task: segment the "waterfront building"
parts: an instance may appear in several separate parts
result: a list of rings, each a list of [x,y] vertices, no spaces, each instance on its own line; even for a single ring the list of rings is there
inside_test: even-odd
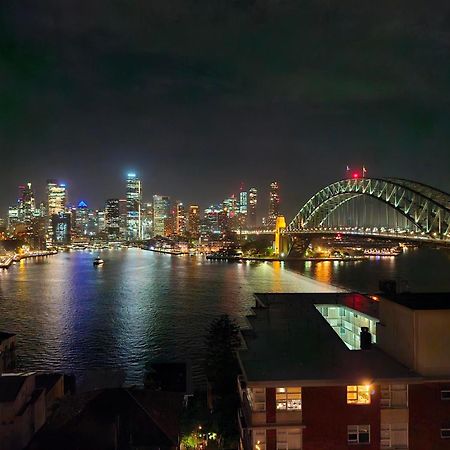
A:
[[[216,235],[222,233],[226,223],[226,213],[221,205],[212,205],[204,210],[204,218],[202,230],[203,234],[212,234]]]
[[[449,294],[401,294],[372,298],[356,293],[327,294],[257,294],[254,315],[248,317],[251,328],[243,331],[245,346],[238,354],[243,376],[239,376],[238,385],[241,402],[239,417],[242,450],[302,450],[363,448],[372,450],[387,449],[450,449],[450,359],[447,354],[450,343],[450,317]]]
[[[127,238],[129,241],[141,239],[141,213],[142,191],[141,180],[133,173],[129,173],[127,177],[126,189],[127,209]]]
[[[125,199],[119,199],[119,204],[120,224],[120,233],[122,237],[122,238],[126,239],[127,233],[127,200]]]
[[[258,197],[258,193],[257,189],[253,187],[249,189],[248,198],[248,226],[251,228],[255,228],[257,225],[257,211]]]
[[[109,239],[114,241],[120,239],[120,220],[119,199],[109,199],[106,201],[105,212],[105,219],[106,231]]]
[[[16,346],[16,339],[15,334],[11,333],[1,332],[0,330],[0,375],[5,372],[10,372],[14,371],[16,363],[16,356],[15,352]]]
[[[52,236],[52,245],[66,245],[70,244],[71,240],[71,214],[62,212],[58,214],[53,214],[51,218]]]
[[[170,230],[171,204],[169,196],[153,195],[153,236],[166,236]]]
[[[54,402],[64,396],[64,379],[63,374],[10,373],[0,375],[0,442],[2,450],[21,450],[28,446],[33,437],[44,425]]]
[[[199,237],[200,229],[200,219],[199,206],[197,205],[190,205],[189,208],[187,226],[188,233],[195,239]]]
[[[273,181],[270,185],[269,199],[268,222],[268,226],[274,227],[276,222],[276,218],[277,218],[280,212],[279,208],[280,204],[279,190],[279,186],[277,181]]]

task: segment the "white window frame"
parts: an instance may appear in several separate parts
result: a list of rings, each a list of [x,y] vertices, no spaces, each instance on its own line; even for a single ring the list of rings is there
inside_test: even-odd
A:
[[[266,431],[265,429],[263,430],[253,430],[253,437],[252,435],[253,441],[253,448],[254,450],[258,450],[257,445],[259,448],[259,450],[265,450],[266,448]]]
[[[248,397],[250,405],[252,412],[266,412],[266,392],[265,388],[248,388]]]
[[[440,433],[441,439],[450,439],[450,427],[448,428],[442,428],[440,429]],[[447,435],[445,436],[442,434],[446,433]]]
[[[388,385],[381,385],[380,390],[380,396],[381,394],[380,402],[381,408],[408,408],[409,400],[409,388],[407,384],[390,384]],[[405,405],[392,405],[392,400],[393,392],[399,392],[404,390],[406,401]],[[398,387],[401,386],[401,388]]]
[[[445,401],[449,401],[450,399],[450,389],[442,389],[441,392],[441,400]]]
[[[348,425],[347,428],[347,443],[350,444],[359,445],[370,444],[371,440],[371,429],[370,425]],[[365,429],[367,429],[368,438],[368,442],[361,442],[360,437],[361,434],[366,434]],[[351,441],[350,437],[351,433],[356,435],[356,439]]]
[[[381,424],[380,429],[380,449],[399,448],[408,448],[409,442],[409,423],[399,423],[397,424]],[[392,445],[392,432],[395,432],[402,431],[406,433],[406,443],[399,447],[397,443],[394,448]],[[401,430],[393,429],[396,425],[401,425],[405,427]],[[383,432],[387,432],[389,437],[383,437]]]
[[[346,392],[346,403],[349,405],[357,405],[362,406],[371,404],[371,386],[361,385],[347,385]],[[368,402],[361,402],[360,399],[360,391],[367,391],[368,395]],[[349,393],[352,394],[356,394],[356,399],[349,399]],[[350,388],[357,388],[355,389],[351,389],[350,391]]]

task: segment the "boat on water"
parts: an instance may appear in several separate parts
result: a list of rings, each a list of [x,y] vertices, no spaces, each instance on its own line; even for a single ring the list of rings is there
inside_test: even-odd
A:
[[[93,264],[95,266],[103,265],[104,264],[104,260],[102,259],[98,256],[94,259]]]

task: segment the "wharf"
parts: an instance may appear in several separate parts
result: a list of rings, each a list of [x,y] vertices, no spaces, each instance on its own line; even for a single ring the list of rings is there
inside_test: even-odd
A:
[[[0,256],[0,269],[8,269],[13,262],[17,262],[23,259],[47,256],[52,255],[57,253],[57,251],[53,250],[51,251],[33,251],[22,254],[16,254],[12,255]]]
[[[293,261],[307,261],[312,262],[335,261],[341,261],[345,262],[354,261],[358,261],[368,259],[368,256],[342,257],[283,257],[285,258],[277,257],[255,257],[233,256],[225,256],[207,255],[206,259],[210,260],[225,261],[255,261],[270,262]]]
[[[160,249],[152,248],[148,248],[144,250],[146,250],[154,252],[167,254],[179,256],[182,255],[187,255],[190,253],[188,252],[179,251],[173,250]]]

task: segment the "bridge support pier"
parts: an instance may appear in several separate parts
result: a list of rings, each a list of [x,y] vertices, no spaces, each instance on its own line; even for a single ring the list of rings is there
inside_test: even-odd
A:
[[[276,222],[275,238],[273,248],[275,256],[287,255],[289,251],[289,237],[282,234],[282,232],[286,227],[285,216],[278,216]]]

